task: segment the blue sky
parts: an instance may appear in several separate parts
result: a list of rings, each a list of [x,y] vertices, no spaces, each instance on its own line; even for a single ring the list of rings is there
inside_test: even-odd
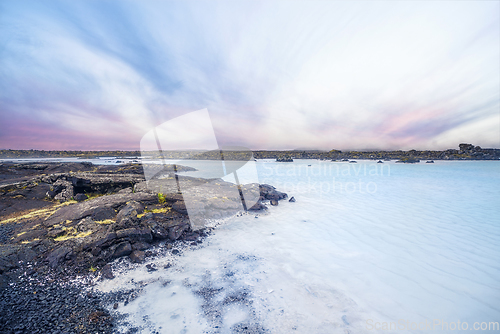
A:
[[[500,147],[500,7],[498,1],[390,1],[386,2],[338,1],[180,1],[24,1],[2,0],[0,7],[0,148],[35,149],[138,149],[141,137],[153,127],[180,115],[205,108],[209,110],[219,145],[240,145],[255,149],[319,148],[324,149],[436,149],[453,148],[463,141],[486,147]]]

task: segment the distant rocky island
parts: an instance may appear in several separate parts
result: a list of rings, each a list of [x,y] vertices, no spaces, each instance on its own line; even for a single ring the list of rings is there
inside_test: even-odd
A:
[[[244,151],[224,151],[224,160],[249,160],[252,156],[256,159],[273,159],[283,162],[289,162],[295,159],[311,159],[332,160],[355,159],[388,160],[399,160],[403,162],[417,162],[421,160],[500,160],[500,149],[494,148],[483,148],[470,144],[462,143],[455,149],[448,149],[443,151],[425,150],[411,150],[405,151],[401,150],[389,151],[342,151],[333,149],[329,151],[309,150],[269,151],[264,150]],[[120,158],[141,158],[141,151],[55,151],[33,150],[19,150],[5,149],[0,151],[0,159],[31,158],[64,158],[73,157],[85,159],[109,157]],[[170,159],[218,160],[221,156],[220,150],[214,151],[165,151],[161,152],[163,158]],[[146,152],[150,158],[160,158],[160,153],[156,151]]]

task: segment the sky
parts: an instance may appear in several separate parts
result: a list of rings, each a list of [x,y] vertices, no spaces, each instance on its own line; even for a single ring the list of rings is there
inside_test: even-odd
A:
[[[219,146],[243,146],[253,149],[448,149],[464,142],[482,146],[500,148],[500,1],[494,1],[226,1],[114,1],[96,0],[54,1],[0,0],[0,149],[89,150],[138,150],[141,139],[148,131],[176,117],[202,109],[208,110]]]

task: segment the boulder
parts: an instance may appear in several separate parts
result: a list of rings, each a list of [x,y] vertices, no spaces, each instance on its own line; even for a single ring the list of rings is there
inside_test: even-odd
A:
[[[115,258],[118,258],[124,256],[126,256],[132,253],[132,248],[130,243],[126,241],[117,245],[117,246],[113,254],[114,259]]]
[[[96,226],[96,224],[94,220],[90,217],[87,217],[81,220],[76,224],[76,228],[78,232],[85,232],[91,230],[93,230]]]
[[[140,250],[134,250],[129,256],[132,262],[137,263],[141,263],[144,261],[145,257],[145,252]]]
[[[117,234],[114,232],[110,232],[108,233],[107,233],[103,236],[96,239],[91,240],[82,246],[83,249],[95,249],[99,248],[108,247],[115,242],[115,239],[117,239]]]
[[[265,210],[267,209],[266,205],[262,204],[264,203],[258,202],[252,206],[249,210],[254,211]]]
[[[163,224],[157,222],[152,220],[151,220],[147,222],[151,230],[153,238],[156,239],[161,240],[168,239],[168,227]]]
[[[285,193],[277,191],[275,187],[265,184],[263,184],[259,186],[260,194],[262,196],[266,199],[269,200],[274,200],[278,201],[286,198],[289,196]]]
[[[289,200],[289,202],[296,202],[296,199],[292,196]]]
[[[144,210],[144,206],[140,203],[136,201],[131,201],[124,206],[119,212],[116,217],[116,221],[119,225],[124,219],[128,218],[132,220],[133,221],[137,221],[137,215],[143,212]]]
[[[52,186],[51,186],[49,191],[47,192],[47,196],[51,198],[55,198],[56,195],[60,193],[63,189],[65,189],[68,184],[69,186],[69,182],[59,179],[53,180],[49,178],[43,182],[52,182]]]
[[[101,276],[107,279],[113,279],[114,277],[111,266],[110,264],[106,264],[101,270]]]
[[[184,225],[179,225],[170,227],[168,230],[168,235],[170,240],[175,240],[179,239],[183,232],[184,232],[189,229],[189,225],[187,224],[182,224]]]
[[[151,221],[146,222],[151,230],[152,235],[154,239],[162,240],[166,239],[175,240],[179,239],[182,234],[190,228],[189,223],[181,220],[172,221],[160,222],[153,220],[149,220]]]
[[[273,206],[278,206],[279,202],[278,201],[273,199],[273,200],[270,201],[270,204]]]
[[[64,246],[60,246],[62,247],[57,248],[50,253],[46,258],[46,260],[51,268],[56,268],[59,264],[63,262],[67,255],[68,255],[72,252],[71,248]]]
[[[145,250],[150,248],[151,246],[150,244],[145,242],[140,241],[132,244],[132,249],[135,250]]]
[[[61,202],[64,202],[72,199],[74,194],[74,189],[71,183],[67,181],[59,179],[54,184],[54,192],[57,193],[53,198]]]
[[[79,193],[75,195],[74,198],[77,202],[81,202],[87,200],[88,198],[88,196],[82,193]]]
[[[153,239],[151,231],[149,227],[144,227],[146,228],[130,228],[116,231],[116,238],[119,239],[126,239],[130,241],[142,241],[151,242]]]

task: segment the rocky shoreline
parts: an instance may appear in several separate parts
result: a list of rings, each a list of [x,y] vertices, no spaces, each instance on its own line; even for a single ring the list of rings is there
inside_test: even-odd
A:
[[[345,159],[393,160],[404,162],[408,160],[439,160],[500,160],[500,148],[484,148],[470,144],[463,143],[458,145],[458,149],[436,150],[361,150],[344,151],[333,149],[329,151],[319,150],[304,150],[268,151],[264,150],[244,151],[224,151],[224,160],[238,160],[247,161],[251,158],[260,159],[272,159],[282,162],[290,162],[294,159],[314,159],[339,161]],[[81,159],[90,159],[100,157],[115,157],[121,159],[130,159],[134,162],[139,162],[141,155],[146,155],[152,158],[160,158],[160,152],[154,151],[149,152],[133,151],[51,151],[29,150],[0,150],[0,159],[50,158],[77,157]],[[219,150],[214,151],[161,151],[161,157],[169,159],[218,160],[221,158]]]
[[[120,257],[134,263],[143,263],[145,259],[156,255],[159,249],[176,254],[185,248],[201,244],[206,236],[212,233],[213,227],[194,228],[190,222],[183,196],[176,185],[180,182],[195,189],[199,187],[210,194],[210,198],[197,193],[189,199],[202,209],[208,220],[215,220],[241,213],[241,199],[234,185],[220,180],[208,180],[178,175],[174,172],[193,170],[183,166],[167,166],[161,170],[162,179],[145,181],[141,165],[97,166],[89,163],[0,163],[0,333],[112,333],[114,320],[105,307],[110,297],[83,290],[83,284],[74,283],[97,279],[114,279],[114,274],[109,263]],[[267,209],[266,204],[276,205],[289,196],[268,185],[253,185],[258,191],[258,202],[248,210],[256,212]],[[251,191],[243,186],[239,191]]]

